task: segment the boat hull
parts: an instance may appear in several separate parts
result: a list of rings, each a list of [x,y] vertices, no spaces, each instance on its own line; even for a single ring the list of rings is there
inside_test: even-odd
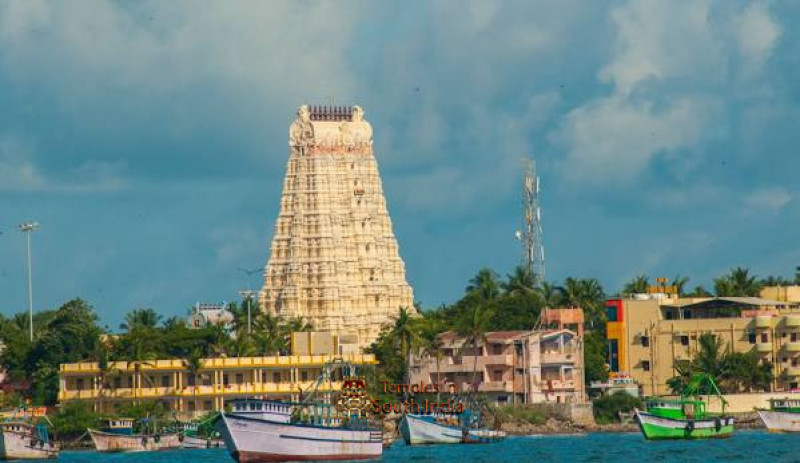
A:
[[[413,415],[405,414],[400,425],[400,432],[407,445],[453,444],[464,443],[492,443],[501,440],[507,435],[503,432],[485,429],[464,429],[430,421]]]
[[[59,454],[59,450],[58,446],[51,443],[44,443],[31,445],[32,440],[30,433],[5,431],[0,434],[0,460],[37,459],[52,459],[57,458]]]
[[[685,439],[727,438],[731,436],[734,431],[734,420],[729,417],[722,417],[714,419],[692,420],[673,419],[656,416],[639,410],[635,410],[641,431],[647,440]]]
[[[358,430],[279,423],[231,414],[222,413],[215,424],[233,458],[241,462],[286,461],[351,460],[378,459],[382,454],[383,447],[382,432],[378,430]]]
[[[210,439],[186,435],[188,436],[184,436],[181,442],[181,448],[192,449],[218,448],[224,446],[224,443],[221,439],[211,438]]]
[[[758,413],[766,428],[772,432],[800,432],[800,413],[772,411],[760,410]]]
[[[180,448],[181,444],[177,434],[167,434],[159,436],[157,440],[155,436],[133,435],[128,435],[108,433],[92,429],[88,429],[89,433],[97,451],[102,452],[134,452],[164,450],[176,448]]]
[[[407,414],[402,419],[400,426],[400,432],[407,445],[451,444],[461,443],[464,434],[460,428],[453,427],[437,423],[427,421]]]

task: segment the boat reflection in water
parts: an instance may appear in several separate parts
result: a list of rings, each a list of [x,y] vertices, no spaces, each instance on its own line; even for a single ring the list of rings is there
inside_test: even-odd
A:
[[[333,407],[327,404],[306,404],[255,399],[239,399],[232,402],[233,412],[221,412],[215,423],[233,458],[240,462],[267,461],[340,460],[359,460],[379,458],[382,453],[382,430],[369,424],[366,419],[355,417],[340,419]]]

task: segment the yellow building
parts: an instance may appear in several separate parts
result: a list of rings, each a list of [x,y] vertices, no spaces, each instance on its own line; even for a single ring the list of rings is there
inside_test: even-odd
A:
[[[292,337],[292,355],[202,359],[200,368],[192,373],[185,359],[167,359],[135,362],[111,361],[103,372],[95,361],[60,365],[60,380],[59,401],[84,400],[92,401],[95,410],[104,413],[112,412],[121,404],[142,401],[160,401],[171,410],[188,416],[222,408],[228,400],[241,397],[264,396],[277,399],[298,400],[302,391],[306,394],[334,358],[357,367],[377,364],[373,354],[341,353],[353,350],[340,344],[337,337],[327,333],[295,333]],[[319,385],[318,393],[338,391],[342,383],[334,381]]]
[[[674,365],[681,360],[691,360],[697,351],[700,334],[709,332],[715,334],[735,352],[755,351],[767,362],[773,363],[775,380],[772,389],[778,391],[798,389],[800,382],[800,304],[795,300],[776,300],[754,297],[681,298],[652,294],[638,295],[632,299],[613,299],[606,302],[608,321],[606,328],[608,343],[608,365],[612,373],[628,373],[640,386],[644,395],[659,395],[671,393],[665,382],[676,375]]]

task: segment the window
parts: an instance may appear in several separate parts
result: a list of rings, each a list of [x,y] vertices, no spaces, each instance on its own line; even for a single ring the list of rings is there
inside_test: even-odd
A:
[[[122,381],[121,378],[117,377],[118,378],[114,378],[113,387],[116,388],[121,388]]]
[[[690,319],[692,318],[692,314],[690,310],[688,309],[684,309],[683,312],[683,318],[686,319]]]
[[[243,382],[243,374],[241,373],[237,373],[236,376],[236,384],[242,384]]]
[[[276,383],[280,383],[281,381],[281,374],[278,372],[274,372],[273,375],[273,382]]]
[[[301,374],[301,381],[307,381],[308,379],[308,375],[307,371],[302,371]]]
[[[645,360],[641,362],[642,369],[645,371],[650,371],[650,362],[646,360]]]
[[[797,389],[798,389],[798,383],[796,382],[791,382],[790,385],[790,389],[794,390]]]
[[[755,344],[756,342],[756,333],[752,331],[748,333],[748,339],[750,344]]]
[[[212,410],[213,407],[212,402],[213,401],[207,400],[203,402],[203,409],[207,411]]]
[[[610,370],[616,372],[620,371],[619,370],[618,345],[618,341],[614,339],[609,340],[609,360]]]
[[[797,333],[792,332],[790,336],[790,342],[797,342]]]
[[[646,335],[642,335],[641,338],[641,345],[644,347],[649,347],[649,337]]]
[[[684,346],[688,346],[689,344],[689,336],[685,335],[681,335],[683,336],[680,336],[681,344]]]
[[[617,318],[617,310],[616,306],[606,306],[606,314],[608,321],[614,322],[618,321]]]
[[[76,380],[76,390],[80,390],[79,391],[84,389],[84,379],[82,378],[80,378]]]
[[[169,387],[169,382],[170,384],[169,377],[170,376],[165,376],[167,375],[161,377],[161,386],[164,387]]]
[[[665,310],[665,319],[668,320],[672,320],[673,318],[673,313],[671,310],[667,310],[666,312]]]
[[[761,338],[760,342],[762,343],[766,343],[769,342],[768,335],[768,333],[766,332],[762,332],[760,338]]]

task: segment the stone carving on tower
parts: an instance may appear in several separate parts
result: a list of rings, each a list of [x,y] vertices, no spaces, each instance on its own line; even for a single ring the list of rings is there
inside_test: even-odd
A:
[[[258,297],[261,308],[271,314],[289,318],[300,316],[311,322],[316,330],[332,331],[356,341],[362,349],[373,342],[384,324],[392,322],[401,307],[414,311],[412,290],[405,278],[405,269],[392,228],[373,151],[372,128],[360,107],[311,107],[304,105],[299,108],[297,117],[288,130],[290,153],[270,255],[264,274],[265,280]]]

